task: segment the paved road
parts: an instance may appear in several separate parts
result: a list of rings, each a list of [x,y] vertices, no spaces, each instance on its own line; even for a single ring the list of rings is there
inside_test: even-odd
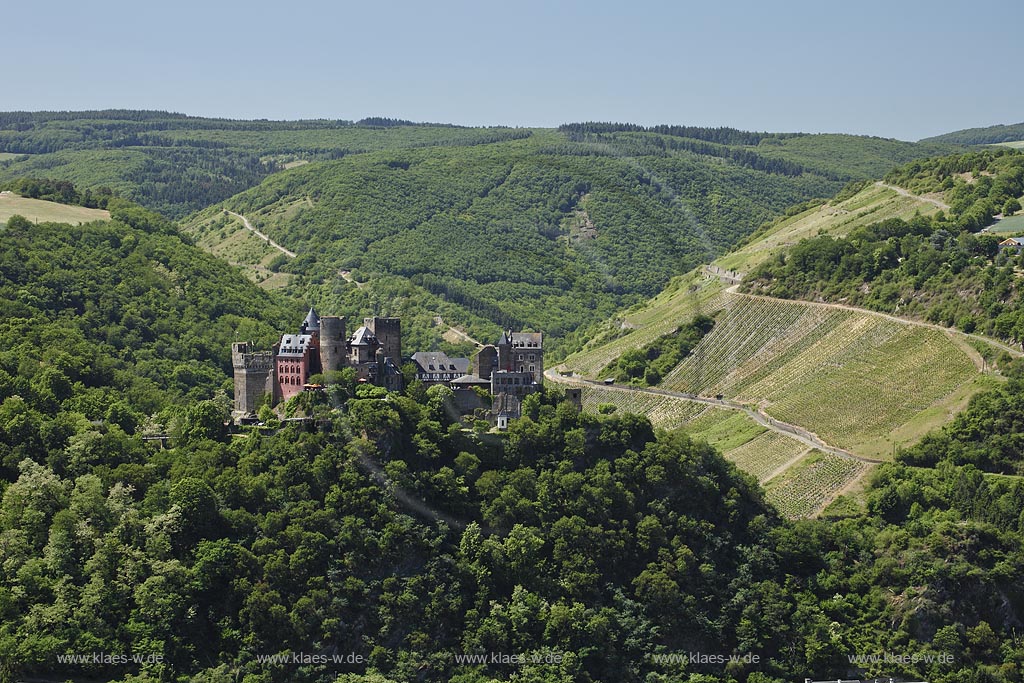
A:
[[[545,373],[546,378],[557,383],[576,385],[589,385],[614,391],[647,393],[673,397],[727,409],[741,411],[759,424],[771,430],[795,439],[811,447],[839,456],[873,464],[884,462],[883,460],[864,457],[847,450],[828,444],[815,434],[801,427],[775,419],[760,410],[756,410],[747,405],[726,399],[720,399],[682,392],[622,385],[606,385],[602,382],[573,376],[567,377],[561,375],[553,369],[548,369]]]
[[[257,236],[265,241],[271,246],[288,256],[292,258],[296,258],[296,253],[285,248],[270,239],[267,235],[256,229],[251,225],[247,218],[240,214],[229,211],[225,211],[229,214],[241,220],[245,228],[247,229]]]

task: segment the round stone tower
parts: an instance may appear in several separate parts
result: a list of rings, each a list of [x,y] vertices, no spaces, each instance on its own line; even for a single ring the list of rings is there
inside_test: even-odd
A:
[[[326,316],[319,319],[319,341],[322,371],[326,373],[340,370],[345,367],[347,351],[346,346],[346,321],[344,317]]]

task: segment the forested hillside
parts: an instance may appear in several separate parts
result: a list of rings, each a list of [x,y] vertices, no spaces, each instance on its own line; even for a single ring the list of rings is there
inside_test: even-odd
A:
[[[252,270],[256,279],[355,318],[385,308],[406,318],[408,331],[418,346],[439,347],[448,324],[459,326],[477,338],[490,339],[500,327],[530,327],[546,331],[554,352],[579,346],[591,324],[656,293],[670,278],[723,251],[792,204],[834,194],[846,181],[876,177],[898,164],[948,150],[948,146],[852,136],[761,133],[687,126],[640,126],[602,123],[568,124],[557,129],[470,128],[378,118],[356,121],[235,121],[147,111],[112,110],[88,112],[12,112],[0,114],[0,182],[26,178],[71,182],[92,197],[122,196],[176,219],[219,203],[242,214],[300,257],[256,264],[262,258],[218,246],[219,234],[230,241],[241,228],[210,209],[189,222],[204,246]],[[341,269],[368,286],[360,288],[339,279]]]
[[[259,186],[189,220],[189,230],[211,249],[243,228],[218,211],[222,207],[246,216],[255,226],[298,255],[296,259],[277,258],[272,270],[293,274],[291,290],[322,302],[322,308],[346,311],[366,310],[378,282],[406,282],[428,309],[439,310],[446,301],[450,319],[483,340],[493,337],[499,325],[543,329],[554,343],[573,347],[575,332],[657,292],[673,276],[717,255],[791,204],[836,192],[846,181],[885,172],[895,164],[932,149],[899,142],[847,136],[779,136],[699,129],[606,130],[609,124],[582,124],[553,131],[536,130],[527,138],[483,145],[383,151],[294,169],[270,177]],[[337,274],[343,269],[368,287],[346,284]]]
[[[20,461],[28,456],[45,463],[47,451],[58,453],[75,443],[75,466],[118,467],[118,447],[141,454],[129,438],[145,429],[160,434],[203,401],[217,400],[216,423],[227,406],[231,388],[230,342],[253,338],[268,347],[284,324],[294,324],[294,311],[257,289],[229,267],[183,242],[174,224],[156,214],[116,198],[108,203],[113,220],[82,225],[34,224],[14,216],[0,232],[0,413],[0,466],[6,477],[14,477]],[[105,440],[113,444],[111,453],[92,452]]]
[[[500,128],[472,129],[375,118],[358,121],[245,121],[196,117],[157,111],[110,110],[85,112],[0,112],[0,180],[20,176],[45,177],[70,181],[83,188],[106,187],[175,219],[222,200],[255,185],[270,174],[297,163],[341,157],[379,149],[444,145],[473,145],[530,135],[529,131]]]
[[[997,215],[1008,216],[1020,211],[1024,185],[1024,153],[995,149],[914,163],[889,173],[886,180],[917,193],[940,193],[949,208],[930,217],[895,218],[859,228],[845,237],[835,238],[826,235],[803,240],[753,270],[743,283],[746,290],[784,297],[837,301],[924,319],[1017,342],[1024,340],[1024,322],[1019,279],[1020,257],[1016,249],[999,250],[1000,237],[977,232]]]
[[[0,679],[345,681],[368,674],[375,680],[718,681],[778,683],[806,676],[925,675],[937,683],[971,680],[1011,681],[1022,652],[1010,636],[1024,616],[1014,584],[1023,566],[1020,507],[1024,489],[1016,479],[985,479],[968,465],[950,461],[931,471],[900,465],[884,468],[863,518],[789,524],[765,503],[758,486],[708,447],[677,433],[658,433],[640,416],[580,414],[555,391],[530,398],[504,438],[454,424],[447,389],[416,387],[381,399],[360,394],[336,404],[308,400],[305,408],[325,420],[318,430],[230,436],[224,430],[227,346],[236,336],[264,343],[302,314],[186,245],[160,217],[114,199],[108,204],[114,221],[77,227],[12,220],[0,233],[1,353],[0,361]],[[849,655],[892,651],[951,656],[941,664],[851,665]],[[92,653],[140,657],[140,661],[96,661]],[[169,434],[166,448],[142,438],[156,430]]]
[[[994,144],[1019,141],[1024,140],[1024,123],[1004,125],[997,125],[986,127],[966,129],[940,135],[925,139],[920,142],[930,142],[963,145],[975,145]]]

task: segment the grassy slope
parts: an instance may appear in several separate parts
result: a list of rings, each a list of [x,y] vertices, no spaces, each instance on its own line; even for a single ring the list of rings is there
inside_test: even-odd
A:
[[[265,289],[277,289],[287,287],[293,276],[271,270],[274,259],[282,253],[244,227],[243,223],[235,217],[222,212],[211,216],[206,225],[208,229],[198,234],[197,246],[235,266],[239,266],[248,277]]]
[[[963,408],[970,396],[996,381],[977,372],[975,353],[945,333],[864,313],[827,308],[810,303],[755,299],[732,293],[719,279],[700,269],[673,280],[668,288],[644,306],[638,306],[608,324],[606,331],[584,350],[565,359],[564,368],[595,378],[606,364],[626,350],[641,347],[699,313],[716,315],[716,326],[691,355],[662,381],[665,388],[708,395],[718,394],[760,406],[769,414],[812,430],[827,441],[868,457],[887,458],[895,444],[911,444]],[[835,462],[835,456],[809,452],[805,445],[778,434],[760,434],[757,425],[745,417],[732,413],[746,439],[724,445],[725,456],[766,484],[768,495],[783,506],[787,515],[802,516],[816,512],[870,469],[856,464]],[[774,224],[742,248],[713,262],[714,267],[743,272],[772,256],[778,249],[820,232],[842,236],[856,227],[894,216],[905,218],[938,210],[933,205],[872,185],[846,201],[823,205]],[[637,398],[623,392],[590,388],[589,403],[610,402],[651,416],[659,427],[685,426],[699,436],[717,438],[707,422],[716,411],[668,397]],[[808,481],[828,495],[805,496]]]
[[[838,236],[847,234],[854,229],[891,218],[909,219],[917,213],[929,215],[939,211],[935,205],[902,195],[885,187],[871,185],[849,199],[839,202],[828,202],[782,221],[761,234],[755,234],[748,245],[715,261],[715,265],[732,271],[746,272],[797,241],[820,234]]]
[[[29,198],[22,197],[9,192],[1,192],[0,197],[0,223],[5,223],[12,215],[20,215],[35,222],[53,222],[77,224],[98,220],[109,220],[110,214],[107,210],[94,209]]]

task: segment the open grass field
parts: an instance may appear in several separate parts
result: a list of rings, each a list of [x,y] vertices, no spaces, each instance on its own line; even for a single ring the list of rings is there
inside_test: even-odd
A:
[[[0,161],[4,161],[17,158],[22,157],[27,155],[5,152],[0,152]]]
[[[1024,214],[1020,214],[1001,219],[985,229],[985,232],[997,235],[1014,235],[1018,233],[1024,233]]]
[[[899,194],[888,188],[871,185],[854,196],[844,201],[833,204],[827,203],[787,219],[774,226],[761,235],[755,235],[748,245],[715,261],[715,265],[728,270],[746,272],[775,255],[779,251],[804,239],[821,233],[837,236],[845,235],[854,229],[894,217],[909,219],[919,212],[924,215],[935,213],[939,209],[933,204]]]
[[[0,223],[5,223],[12,215],[20,215],[34,222],[53,222],[79,224],[99,220],[110,220],[110,214],[107,210],[93,209],[22,197],[10,192],[1,192],[0,197]]]
[[[1024,141],[1010,141],[1012,142],[996,143],[999,146],[1003,146],[1012,148],[1017,149],[1024,149]]]

